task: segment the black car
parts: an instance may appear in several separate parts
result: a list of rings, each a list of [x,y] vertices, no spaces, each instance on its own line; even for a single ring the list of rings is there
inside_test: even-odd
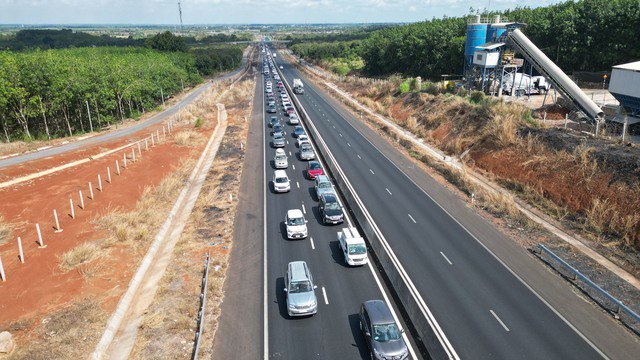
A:
[[[267,112],[270,113],[276,113],[277,111],[277,110],[275,105],[272,105],[268,106]]]
[[[297,136],[301,135],[305,134],[304,128],[301,126],[295,126],[293,133],[294,138],[295,137],[299,137]]]
[[[336,195],[329,193],[325,193],[320,196],[319,201],[319,205],[320,215],[322,219],[323,224],[338,224],[344,222],[344,214],[342,208],[338,202]]]
[[[274,127],[276,125],[280,125],[280,123],[277,117],[276,116],[272,116],[270,119],[269,124],[270,127]]]

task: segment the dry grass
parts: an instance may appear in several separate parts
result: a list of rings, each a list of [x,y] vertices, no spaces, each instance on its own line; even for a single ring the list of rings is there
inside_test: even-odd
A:
[[[250,101],[255,85],[254,81],[240,81],[225,95],[224,100],[228,113],[229,126],[219,151],[184,231],[174,250],[175,257],[169,265],[161,282],[157,293],[144,319],[131,358],[139,359],[190,358],[197,324],[197,313],[199,306],[204,255],[208,251],[212,252],[208,284],[207,308],[205,312],[204,326],[200,357],[209,358],[217,321],[228,260],[228,251],[221,248],[231,246],[233,223],[243,161],[236,142],[246,137],[247,124],[242,117],[249,115]],[[210,242],[216,242],[216,247],[210,247]],[[229,201],[228,194],[233,194],[233,200]]]
[[[33,330],[28,327],[21,327],[12,334],[17,338],[18,344],[17,349],[5,359],[9,360],[16,360],[20,359],[37,360],[62,359],[84,359],[94,348],[103,329],[104,323],[109,315],[103,310],[98,302],[94,299],[85,299],[53,313],[43,319]],[[30,340],[26,344],[19,340],[23,336]]]
[[[106,254],[96,243],[90,242],[86,242],[66,252],[60,256],[61,261],[59,267],[66,272],[80,266],[88,264]]]
[[[203,144],[206,140],[204,136],[195,131],[191,130],[186,130],[180,132],[175,135],[174,140],[175,144],[179,146],[199,146]]]
[[[6,243],[10,240],[13,229],[13,227],[4,221],[4,217],[0,216],[0,245],[2,245]]]

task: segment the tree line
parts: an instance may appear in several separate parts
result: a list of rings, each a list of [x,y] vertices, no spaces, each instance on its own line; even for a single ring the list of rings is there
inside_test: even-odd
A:
[[[637,40],[640,36],[640,0],[581,0],[568,1],[554,5],[536,8],[522,7],[503,12],[503,17],[513,21],[526,23],[524,33],[566,72],[608,70],[614,65],[640,59],[640,47]],[[420,76],[424,78],[439,79],[442,74],[462,74],[467,17],[441,18],[374,31],[366,38],[348,42],[336,42],[332,45],[326,41],[291,45],[292,51],[308,59],[317,61],[335,58],[361,57],[364,61],[363,73],[372,76],[379,76],[397,73],[407,76]],[[484,12],[482,16],[491,16]]]

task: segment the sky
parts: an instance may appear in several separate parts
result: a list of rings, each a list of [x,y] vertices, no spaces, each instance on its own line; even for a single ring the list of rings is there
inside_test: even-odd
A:
[[[364,0],[182,0],[183,22],[187,24],[235,24],[258,23],[340,23],[385,22],[412,22],[443,16],[459,16],[468,14],[470,8],[479,9],[499,10],[521,6],[542,6],[562,1],[559,0]],[[177,0],[0,0],[0,24],[179,24]]]

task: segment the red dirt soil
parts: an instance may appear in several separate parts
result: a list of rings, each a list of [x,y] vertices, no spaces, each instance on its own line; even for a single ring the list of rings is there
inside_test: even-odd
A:
[[[132,164],[128,148],[128,168],[122,169],[123,150],[108,156],[9,188],[0,190],[0,214],[7,222],[15,226],[12,239],[6,244],[0,246],[0,251],[7,276],[7,282],[0,282],[0,329],[21,318],[36,316],[56,309],[72,300],[106,294],[107,299],[103,305],[107,310],[114,307],[120,295],[125,289],[142,253],[130,253],[125,248],[113,248],[108,256],[97,260],[100,269],[97,276],[83,276],[80,269],[64,273],[59,267],[61,255],[84,242],[106,237],[105,230],[97,230],[91,221],[112,210],[131,211],[145,188],[156,185],[176,168],[183,159],[197,156],[201,151],[193,152],[194,147],[181,147],[174,144],[172,138],[168,138],[146,152],[142,148],[142,157]],[[21,166],[20,170],[9,169],[14,175],[50,168],[86,155],[101,152],[100,148],[114,148],[131,140],[131,138],[48,159],[40,160]],[[26,264],[19,263],[17,240],[21,235]],[[53,209],[57,210],[63,232],[54,233]],[[46,248],[39,249],[35,223],[39,223]],[[79,209],[79,190],[83,191],[87,210]],[[69,197],[74,199],[75,219],[70,218]],[[89,199],[88,184],[90,180],[94,189],[95,200]],[[98,191],[97,174],[101,173],[103,192]],[[111,168],[112,183],[107,182],[106,166]],[[115,159],[120,161],[121,175],[116,175]],[[211,130],[208,126],[198,130],[208,136]],[[148,134],[150,130],[145,130],[144,135]]]

